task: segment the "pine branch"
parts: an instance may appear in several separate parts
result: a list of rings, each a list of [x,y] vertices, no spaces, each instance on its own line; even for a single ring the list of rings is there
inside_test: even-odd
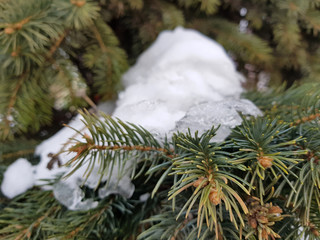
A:
[[[281,175],[295,192],[295,188],[291,183],[289,179],[291,175],[297,177],[292,170],[292,168],[304,159],[297,157],[307,153],[307,151],[296,147],[296,142],[301,141],[301,137],[292,140],[286,141],[286,135],[290,130],[287,124],[279,122],[278,119],[270,120],[267,115],[266,117],[259,117],[255,119],[248,120],[243,117],[243,124],[240,126],[235,128],[231,136],[233,143],[240,150],[232,155],[237,156],[237,160],[233,160],[232,163],[245,163],[250,169],[245,176],[245,180],[251,183],[249,190],[258,189],[257,197],[258,195],[263,205],[263,199],[266,193],[278,180]],[[266,186],[264,183],[268,178],[272,182]]]
[[[61,211],[61,207],[53,197],[52,193],[49,191],[30,191],[16,199],[10,203],[7,207],[3,209],[0,215],[0,227],[1,225],[0,235],[2,234],[7,240],[14,239],[45,239],[49,236],[43,231],[44,227],[44,222],[48,221],[48,218],[57,216]]]
[[[97,162],[101,163],[101,177],[113,169],[115,164],[119,162],[123,163],[119,167],[122,169],[119,174],[129,165],[134,169],[131,175],[132,177],[136,177],[141,174],[141,170],[138,174],[134,172],[138,163],[143,162],[148,163],[150,168],[158,164],[161,158],[168,158],[172,157],[171,150],[166,148],[166,143],[162,146],[147,130],[132,124],[127,124],[119,120],[115,120],[108,116],[101,113],[102,118],[92,114],[80,112],[84,118],[84,122],[91,135],[83,134],[79,132],[82,136],[85,142],[77,141],[68,151],[77,153],[75,154],[77,155],[66,164],[74,166],[73,170],[69,173],[71,174],[84,164],[86,161],[90,161],[89,166],[93,166]],[[86,177],[88,177],[92,170],[88,168],[86,172]]]
[[[17,99],[17,95],[25,80],[26,78],[24,73],[23,75],[21,75],[16,85],[14,90],[11,95],[10,98],[7,108],[7,112],[6,113],[2,118],[3,119],[4,125],[1,124],[0,126],[0,130],[2,129],[1,139],[3,140],[8,139],[6,138],[12,139],[13,136],[10,134],[10,130],[11,126],[10,125],[12,121],[12,116],[11,114],[12,112]]]
[[[57,51],[63,41],[67,35],[68,34],[68,30],[65,30],[55,42],[51,47],[47,55],[47,59],[52,59],[53,54]]]

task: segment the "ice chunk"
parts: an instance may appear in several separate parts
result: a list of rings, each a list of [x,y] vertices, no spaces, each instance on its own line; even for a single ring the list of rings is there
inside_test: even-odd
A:
[[[1,190],[4,195],[9,198],[12,198],[22,193],[23,193],[34,185],[34,177],[33,168],[30,162],[24,158],[20,158],[8,167],[4,174],[4,178],[1,185]]]
[[[84,193],[78,185],[73,185],[67,182],[61,181],[60,181],[54,185],[53,192],[55,197],[59,202],[70,210],[88,210],[97,207],[98,203],[97,201],[93,201],[93,199],[87,199],[83,201],[84,195]]]
[[[151,194],[149,193],[145,193],[139,196],[139,201],[144,202],[145,202],[150,198]]]
[[[119,179],[116,177],[111,178],[108,184],[104,187],[99,189],[99,196],[100,198],[104,198],[112,194],[119,194],[126,198],[131,198],[132,194],[133,195],[135,188],[134,184],[132,183],[130,178],[127,176],[123,176]]]
[[[223,141],[230,133],[232,128],[242,123],[242,120],[238,112],[240,112],[245,115],[257,116],[262,114],[261,112],[251,101],[243,99],[228,99],[218,102],[205,102],[192,106],[183,118],[177,122],[176,127],[173,132],[178,131],[183,132],[187,132],[188,128],[193,132],[197,131],[201,134],[208,130],[213,126],[220,127],[216,135],[213,139],[214,141],[219,142]]]

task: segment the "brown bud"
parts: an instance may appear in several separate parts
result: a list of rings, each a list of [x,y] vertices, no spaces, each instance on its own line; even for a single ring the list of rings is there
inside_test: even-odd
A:
[[[193,182],[193,186],[196,187],[198,187],[205,178],[204,177],[200,177],[195,181]],[[204,187],[205,186],[209,183],[207,182],[205,182],[202,186]]]
[[[271,167],[272,165],[273,159],[271,157],[265,156],[260,156],[258,159],[258,160],[261,165],[262,166],[266,169]]]
[[[264,216],[258,216],[257,219],[259,222],[263,224],[268,223],[268,218]]]
[[[264,240],[268,240],[269,238],[268,234],[266,230],[266,229],[263,228],[262,230],[262,234],[260,235],[262,235],[262,239]]]
[[[319,237],[320,235],[319,231],[318,231],[315,229],[311,229],[311,231],[313,234],[314,235],[317,237]]]
[[[309,224],[310,228],[310,232],[311,231],[313,235],[318,236],[320,235],[319,231],[316,229],[314,224],[312,223]]]
[[[18,53],[19,52],[15,51],[11,53],[12,58],[13,57],[17,57],[18,55]]]
[[[250,218],[249,221],[250,226],[255,229],[256,227],[257,229],[257,223],[256,219],[252,218]]]
[[[215,205],[217,205],[221,203],[221,194],[218,194],[218,190],[214,188],[212,188],[210,193],[209,196],[209,200]]]
[[[14,24],[14,28],[17,30],[21,29],[23,25],[23,23],[21,22]]]
[[[5,34],[9,35],[14,33],[15,31],[15,29],[11,27],[6,27],[4,30]]]
[[[78,7],[81,7],[86,4],[86,0],[77,0],[79,1],[75,0],[70,0],[71,4],[72,4]]]
[[[270,206],[268,213],[274,214],[272,213],[281,214],[283,212],[281,208],[277,206],[272,206],[271,208]]]

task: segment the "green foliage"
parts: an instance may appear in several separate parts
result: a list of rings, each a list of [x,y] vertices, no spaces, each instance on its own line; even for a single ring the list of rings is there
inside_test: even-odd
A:
[[[119,196],[115,196],[109,197],[100,202],[96,208],[89,211],[71,211],[60,205],[55,199],[51,191],[40,191],[35,189],[27,192],[9,203],[5,208],[1,209],[0,220],[0,238],[9,240],[14,239],[106,239],[128,239],[135,233],[131,230],[136,228],[143,217],[152,210],[153,201],[147,202],[141,202],[135,199],[128,200]]]
[[[232,161],[232,163],[246,163],[250,168],[245,177],[245,181],[251,179],[249,191],[253,189],[257,190],[261,203],[263,203],[263,197],[266,193],[281,176],[285,179],[290,186],[293,187],[287,177],[288,173],[295,175],[291,170],[299,161],[303,161],[303,159],[297,159],[297,155],[306,154],[307,150],[301,150],[296,147],[296,143],[302,138],[292,139],[287,139],[286,133],[290,131],[288,124],[283,123],[277,118],[272,120],[267,117],[257,117],[259,118],[249,120],[243,119],[243,124],[240,126],[235,128],[231,137],[233,142],[232,145],[236,145],[240,152],[235,152],[234,154],[238,159]],[[265,188],[263,182],[267,182],[270,179],[270,184]]]
[[[83,141],[77,141],[68,151],[78,153],[69,163],[76,170],[88,160],[87,178],[91,173],[91,169],[94,164],[99,163],[101,177],[108,174],[107,170],[118,166],[122,175],[124,171],[131,171],[131,179],[144,178],[150,183],[153,198],[167,195],[153,212],[149,219],[141,219],[141,225],[144,229],[137,239],[239,239],[243,238],[264,240],[282,237],[287,238],[307,236],[311,239],[319,239],[319,221],[317,217],[320,212],[319,193],[320,170],[319,165],[319,117],[317,113],[319,98],[318,85],[310,84],[284,91],[279,90],[260,97],[272,99],[271,104],[262,106],[269,115],[263,117],[249,118],[243,116],[243,123],[235,128],[227,141],[219,144],[212,141],[217,130],[213,127],[202,135],[187,133],[177,133],[169,140],[158,141],[147,131],[141,127],[105,116],[100,117],[87,113],[82,113],[90,135],[83,135]],[[286,104],[290,103],[292,108],[289,116]],[[295,121],[285,121],[287,116]],[[301,106],[295,105],[300,102]]]
[[[0,85],[0,116],[2,123],[0,134],[2,140],[11,139],[16,135],[38,131],[39,127],[51,124],[53,109],[72,111],[87,104],[84,100],[84,93],[95,99],[113,99],[121,88],[119,80],[128,67],[127,56],[132,64],[139,54],[151,44],[162,30],[173,29],[179,25],[197,29],[221,43],[234,58],[240,71],[249,76],[251,83],[258,81],[260,71],[270,75],[272,82],[286,81],[290,84],[301,77],[305,81],[317,79],[320,73],[319,62],[319,45],[318,41],[320,25],[319,1],[294,1],[290,0],[274,1],[258,1],[188,0],[111,0],[73,0],[41,1],[3,0],[0,3]],[[31,101],[42,109],[41,118],[36,118],[32,112],[33,107],[23,112],[18,103],[19,99]],[[30,96],[22,90],[24,85],[28,85],[31,79],[40,97]],[[64,96],[71,96],[67,99],[58,94],[57,85],[65,87]],[[79,91],[75,86],[75,75],[82,84]],[[239,22],[247,24],[245,29],[239,30]],[[21,112],[21,117],[17,118],[14,112]],[[30,118],[35,124],[30,126]],[[48,88],[42,89],[43,84]]]
[[[11,139],[16,135],[39,131],[40,126],[51,125],[53,109],[60,110],[67,109],[73,111],[77,108],[87,104],[85,100],[89,91],[90,81],[94,80],[92,94],[98,94],[106,99],[113,98],[119,87],[119,80],[121,75],[127,68],[126,54],[119,46],[117,38],[107,24],[99,19],[101,14],[99,4],[95,1],[76,0],[72,1],[65,0],[57,1],[9,1],[5,0],[0,3],[0,56],[1,67],[0,72],[0,136],[2,140]]]
[[[230,220],[235,223],[236,229],[238,226],[234,214],[235,212],[242,225],[244,225],[239,209],[238,204],[241,205],[243,212],[247,213],[248,210],[245,204],[236,191],[228,185],[228,181],[235,185],[240,187],[244,192],[249,193],[245,187],[246,182],[229,172],[235,166],[230,164],[226,160],[225,153],[220,151],[220,147],[215,144],[209,143],[215,135],[216,130],[213,128],[199,137],[196,132],[194,137],[189,133],[185,134],[181,134],[174,136],[174,143],[177,149],[181,149],[179,156],[173,159],[173,172],[168,174],[179,176],[169,192],[169,199],[175,199],[176,196],[189,187],[194,186],[195,189],[192,195],[184,205],[177,216],[178,217],[187,209],[185,215],[187,218],[193,206],[199,198],[199,203],[197,204],[198,214],[197,222],[200,234],[204,218],[211,231],[215,226],[215,231],[218,237],[218,218],[223,219],[221,207],[222,207],[221,201],[223,201],[225,209],[229,210]]]

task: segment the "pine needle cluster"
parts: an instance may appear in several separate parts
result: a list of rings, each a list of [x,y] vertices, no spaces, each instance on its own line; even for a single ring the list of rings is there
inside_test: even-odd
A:
[[[1,235],[6,239],[110,239],[178,239],[255,239],[259,240],[280,239],[319,239],[320,231],[319,219],[320,207],[320,172],[319,111],[320,97],[319,84],[307,84],[284,91],[271,91],[261,95],[256,104],[265,103],[259,107],[264,110],[264,116],[254,117],[243,116],[243,123],[234,129],[229,137],[222,143],[213,142],[218,127],[214,126],[203,134],[177,132],[169,139],[158,139],[142,127],[103,115],[97,116],[86,111],[81,113],[89,133],[82,135],[82,139],[74,141],[73,145],[66,151],[77,153],[67,164],[73,168],[72,174],[85,164],[88,166],[85,176],[89,178],[93,166],[98,165],[101,183],[107,186],[112,168],[120,166],[119,177],[129,165],[130,176],[136,187],[134,195],[129,199],[114,194],[100,200],[94,190],[87,189],[86,197],[95,199],[100,202],[96,208],[85,211],[69,211],[55,199],[51,191],[42,191],[35,188],[9,202],[4,202],[0,217]],[[256,93],[247,93],[247,97],[255,101]],[[149,193],[151,198],[142,201],[140,196]],[[268,102],[259,99],[269,98]]]

